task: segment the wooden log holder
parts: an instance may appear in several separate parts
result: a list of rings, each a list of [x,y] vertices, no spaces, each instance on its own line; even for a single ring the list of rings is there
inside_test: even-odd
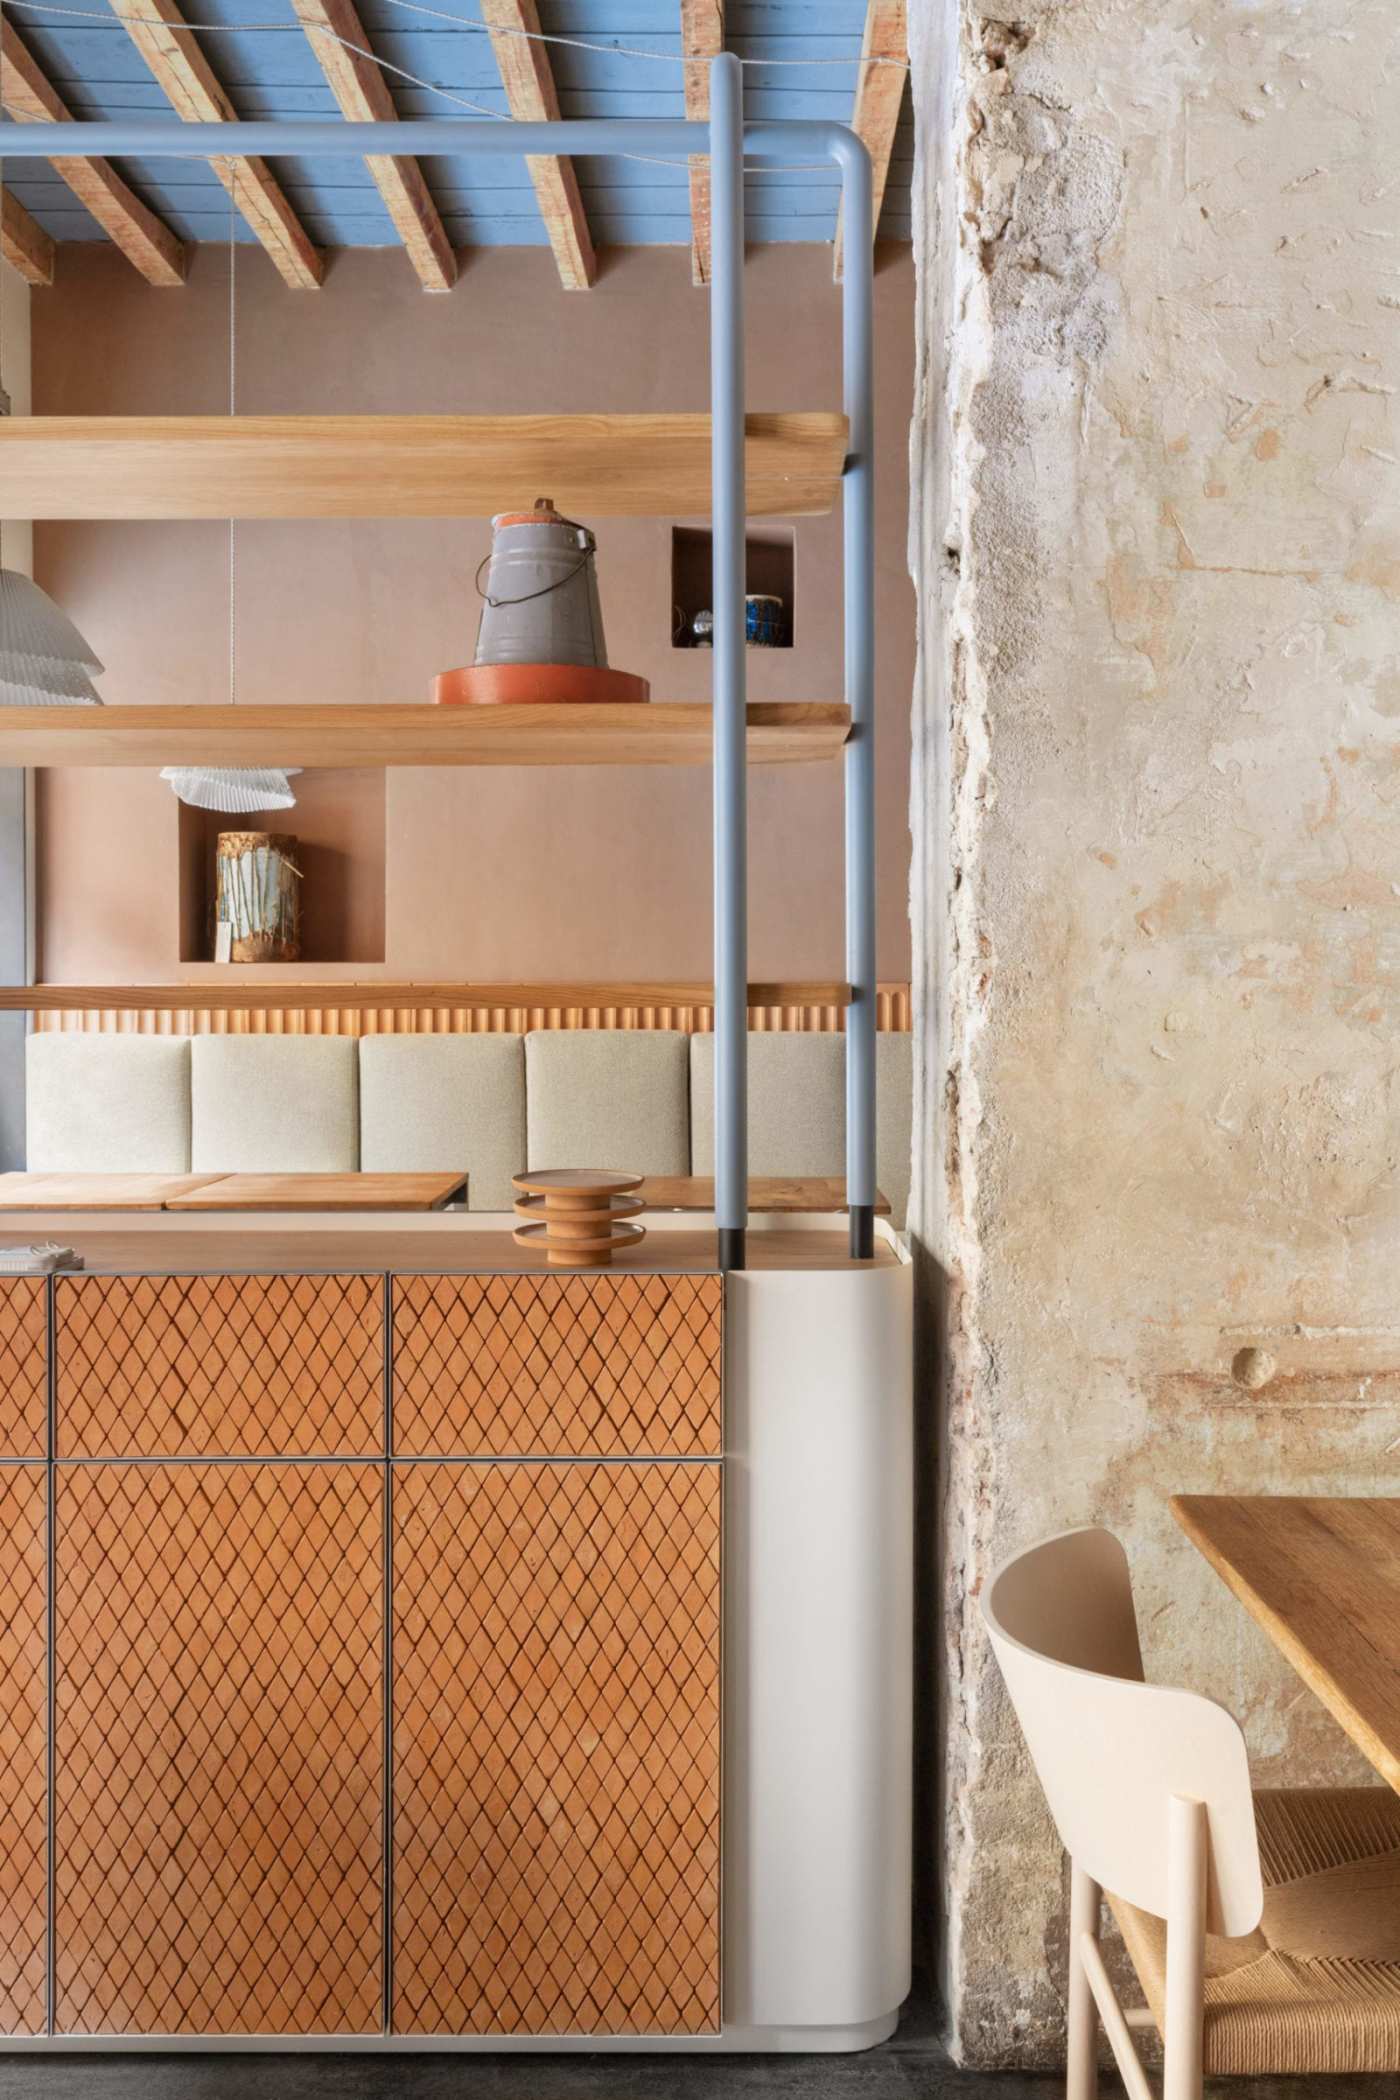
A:
[[[593,1169],[540,1170],[512,1177],[517,1194],[514,1211],[529,1222],[515,1228],[516,1243],[543,1252],[549,1265],[575,1268],[608,1266],[615,1249],[634,1245],[644,1237],[644,1228],[625,1222],[646,1208],[643,1199],[633,1193],[644,1179],[640,1175]]]

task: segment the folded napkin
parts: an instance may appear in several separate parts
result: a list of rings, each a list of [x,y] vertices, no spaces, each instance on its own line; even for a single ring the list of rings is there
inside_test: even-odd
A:
[[[77,1270],[83,1268],[83,1261],[72,1248],[54,1242],[4,1247],[0,1247],[0,1274],[47,1273],[59,1270]]]

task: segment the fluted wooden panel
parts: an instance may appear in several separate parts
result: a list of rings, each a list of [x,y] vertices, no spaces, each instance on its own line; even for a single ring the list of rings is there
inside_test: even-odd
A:
[[[60,1466],[58,1482],[55,1855],[56,2031],[63,2034],[373,2033],[382,2025],[383,1467],[372,1465],[181,1465]]]
[[[716,2032],[719,2022],[719,1696],[720,1468],[714,1464],[484,1464],[398,1464],[394,1470],[394,2031],[410,2034],[675,2034]]]
[[[0,1467],[0,2035],[42,2034],[46,2025],[47,1825],[46,1732],[46,1469],[41,1464]]]
[[[199,1007],[193,987],[190,1006],[170,1010],[91,1008],[35,1012],[37,1030],[171,1035],[214,1034],[367,1035],[393,1033],[516,1033],[560,1029],[656,1029],[702,1034],[713,1030],[713,1006],[700,1004],[635,1006],[622,1003],[558,1004],[492,1007],[314,1006],[273,1010],[256,1006],[256,987],[251,987],[248,1008],[212,1009]],[[747,1022],[752,1031],[843,1032],[845,1009],[838,1004],[794,1004],[750,1007]],[[877,997],[877,1024],[882,1031],[908,1032],[912,1024],[910,990],[907,984],[881,985]]]

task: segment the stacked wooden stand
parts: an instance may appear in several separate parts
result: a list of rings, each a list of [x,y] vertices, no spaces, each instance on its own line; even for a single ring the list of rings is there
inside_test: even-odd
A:
[[[515,1229],[516,1242],[544,1252],[550,1265],[573,1267],[607,1266],[615,1249],[637,1244],[644,1236],[644,1228],[624,1222],[644,1210],[644,1201],[633,1193],[644,1179],[640,1175],[592,1169],[544,1170],[512,1177],[517,1194],[515,1213],[531,1221]]]

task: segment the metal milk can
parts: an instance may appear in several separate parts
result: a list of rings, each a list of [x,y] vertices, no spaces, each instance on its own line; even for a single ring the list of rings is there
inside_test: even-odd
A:
[[[590,530],[559,515],[548,497],[540,497],[531,512],[503,513],[492,519],[493,549],[477,570],[477,589],[483,600],[474,659],[477,665],[548,664],[606,667],[607,661],[595,567],[596,542]],[[481,585],[481,571],[490,563],[485,590]]]

